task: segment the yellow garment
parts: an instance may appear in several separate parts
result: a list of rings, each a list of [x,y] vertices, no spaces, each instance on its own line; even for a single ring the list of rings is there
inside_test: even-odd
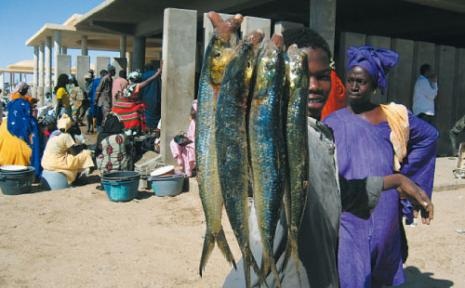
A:
[[[2,122],[0,126],[0,165],[23,165],[27,166],[30,165],[30,160],[32,153],[32,149],[28,146],[26,142],[15,136],[8,131],[7,126],[7,122],[6,117]]]
[[[41,163],[44,170],[45,170],[63,173],[67,178],[69,185],[76,179],[77,174],[87,168],[94,166],[91,156],[90,150],[83,150],[82,152],[75,156],[68,153],[68,149],[72,147],[75,143],[70,134],[66,133],[62,133],[57,136],[53,136],[48,140]]]
[[[392,103],[386,105],[380,105],[382,110],[386,117],[389,126],[391,130],[390,136],[390,140],[393,146],[394,152],[394,170],[399,171],[401,167],[401,163],[407,154],[407,148],[409,137],[409,125],[408,112],[406,107],[400,104]]]
[[[62,101],[63,107],[67,108],[70,107],[70,99],[69,95],[66,90],[66,89],[62,87],[58,89],[56,93],[56,99]]]

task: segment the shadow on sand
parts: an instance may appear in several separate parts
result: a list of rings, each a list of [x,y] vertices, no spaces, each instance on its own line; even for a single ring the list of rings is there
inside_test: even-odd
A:
[[[412,266],[408,266],[408,267],[404,269],[406,276],[407,280],[405,284],[395,287],[402,288],[448,288],[453,287],[453,282],[449,280],[441,279],[434,279],[433,277],[434,273],[428,272],[424,272],[420,271],[417,267]]]

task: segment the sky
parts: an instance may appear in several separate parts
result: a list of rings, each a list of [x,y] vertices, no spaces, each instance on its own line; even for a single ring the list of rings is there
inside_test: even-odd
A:
[[[32,36],[46,23],[50,23],[61,24],[72,15],[76,13],[80,14],[84,14],[104,1],[102,0],[0,0],[0,67],[4,67],[22,60],[33,59],[33,47],[26,47],[25,42]],[[105,55],[112,56],[117,53],[96,52],[89,51],[89,55],[92,63],[97,55]],[[80,55],[80,50],[72,49],[68,49],[68,54],[73,56],[73,66],[75,61],[74,55]]]

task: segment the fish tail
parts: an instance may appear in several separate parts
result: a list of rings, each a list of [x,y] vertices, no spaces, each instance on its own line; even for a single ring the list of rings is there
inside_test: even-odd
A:
[[[233,256],[228,243],[226,239],[225,234],[223,229],[222,227],[216,236],[216,242],[219,248],[226,259],[230,264],[232,264],[235,270],[237,269],[237,267]]]
[[[290,233],[288,243],[288,248],[286,252],[286,257],[290,258],[294,261],[299,282],[301,282],[300,267],[299,252],[298,245],[298,241],[295,229],[291,229],[293,228],[291,226]]]
[[[281,287],[281,283],[278,271],[277,270],[276,264],[273,257],[269,255],[266,251],[263,255],[262,264],[262,268],[260,276],[261,275],[267,275],[271,270],[271,272],[274,276],[275,280],[275,287],[279,288]]]
[[[204,240],[202,253],[199,268],[199,274],[202,278],[202,273],[214,247],[215,242],[215,238],[213,234],[207,229],[207,230],[205,234]]]
[[[215,243],[216,242],[222,253],[228,262],[233,265],[234,269],[238,269],[237,268],[235,261],[231,251],[226,239],[223,228],[222,227],[217,236],[209,231],[207,231],[205,235],[203,247],[199,269],[199,273],[202,278],[202,273],[211,254],[213,250]]]

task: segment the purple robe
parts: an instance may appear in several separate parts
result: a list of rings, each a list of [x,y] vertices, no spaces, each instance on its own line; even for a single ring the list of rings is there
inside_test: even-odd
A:
[[[405,281],[402,265],[400,224],[401,226],[401,208],[398,191],[391,189],[381,193],[378,203],[366,220],[348,212],[343,212],[341,218],[338,257],[338,267],[341,287],[363,287],[368,288],[386,285],[399,285]],[[393,174],[393,148],[389,139],[390,129],[386,122],[375,125],[355,115],[346,108],[335,112],[325,119],[325,123],[333,129],[335,139],[339,172],[341,176],[349,180],[354,179],[361,179],[372,176],[384,176]],[[421,187],[431,196],[435,163],[437,131],[434,127],[409,113],[410,136],[408,146],[408,153],[403,162],[402,173],[408,176]]]

